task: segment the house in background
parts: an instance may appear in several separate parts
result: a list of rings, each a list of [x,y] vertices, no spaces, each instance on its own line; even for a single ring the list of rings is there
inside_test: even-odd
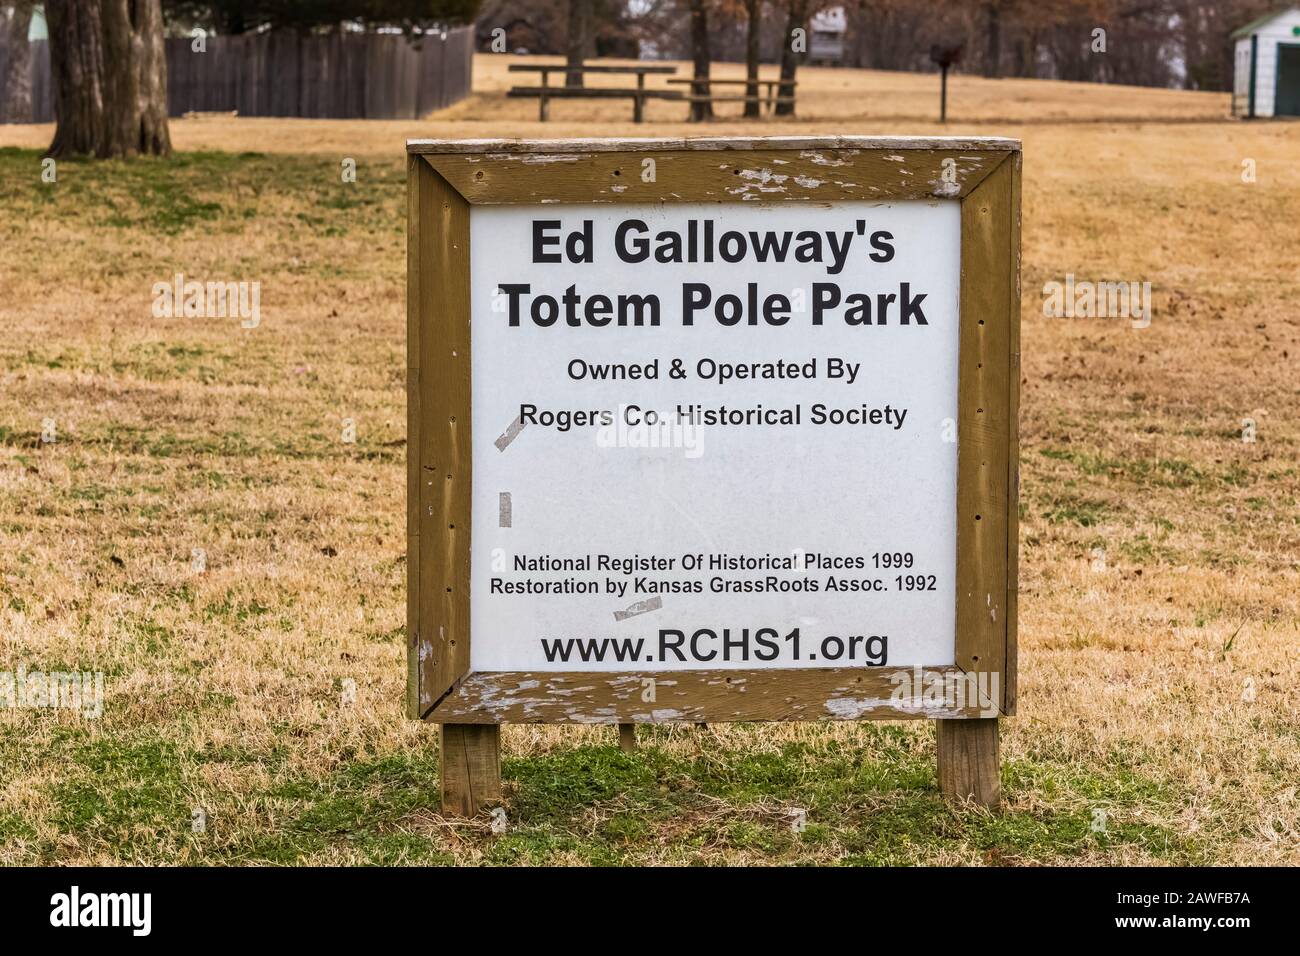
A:
[[[815,14],[811,19],[809,24],[810,34],[808,50],[808,61],[815,64],[838,65],[842,60],[844,51],[844,37],[848,26],[844,7],[838,6],[825,9]]]
[[[1232,115],[1248,118],[1282,116],[1300,116],[1300,6],[1291,8],[1258,19],[1234,32],[1234,85],[1232,103]]]

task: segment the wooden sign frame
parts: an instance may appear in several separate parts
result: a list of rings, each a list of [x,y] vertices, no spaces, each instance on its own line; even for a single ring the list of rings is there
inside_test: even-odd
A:
[[[726,138],[519,141],[408,141],[408,714],[443,725],[444,803],[471,813],[499,787],[498,726],[503,723],[655,723],[670,713],[672,722],[940,718],[940,783],[950,795],[997,802],[997,721],[990,713],[1011,715],[1016,705],[1020,202],[1020,143],[1002,138],[771,137],[756,140]],[[891,697],[899,667],[587,672],[470,672],[471,421],[470,208],[474,204],[884,201],[959,199],[961,210],[956,599],[956,665],[924,669],[931,678],[980,673],[999,675],[997,699],[938,704],[920,699],[901,705]],[[657,704],[642,702],[642,678],[657,679]],[[641,176],[646,158],[655,161],[652,181]]]

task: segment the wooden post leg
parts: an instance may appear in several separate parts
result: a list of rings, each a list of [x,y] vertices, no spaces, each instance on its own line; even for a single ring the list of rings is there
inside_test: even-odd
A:
[[[939,786],[944,797],[951,801],[971,800],[981,806],[996,810],[1000,803],[999,720],[994,718],[942,719],[937,721],[937,753]]]
[[[625,723],[618,724],[620,748],[626,752],[630,752],[635,751],[637,746],[635,724]]]
[[[644,97],[640,93],[634,96],[634,123],[643,123]]]
[[[500,725],[441,724],[440,729],[440,768],[442,813],[451,816],[473,817],[487,804],[501,799],[500,750]]]
[[[544,122],[548,120],[548,99],[547,94],[543,93],[539,95],[539,121]]]

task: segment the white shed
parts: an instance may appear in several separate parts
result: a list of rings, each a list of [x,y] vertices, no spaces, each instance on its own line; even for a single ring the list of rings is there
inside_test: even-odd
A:
[[[808,53],[810,63],[837,64],[842,60],[844,51],[844,38],[847,27],[847,20],[844,8],[841,5],[820,10],[810,20],[811,35]]]
[[[1300,116],[1300,7],[1294,7],[1260,18],[1234,32],[1234,84],[1232,106],[1233,115],[1247,117]]]

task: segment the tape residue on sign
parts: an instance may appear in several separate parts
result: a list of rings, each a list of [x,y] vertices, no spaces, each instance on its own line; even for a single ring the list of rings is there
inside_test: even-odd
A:
[[[517,416],[500,436],[494,442],[499,451],[504,451],[514,440],[524,428],[524,423],[521,416]]]
[[[622,621],[641,614],[661,609],[663,605],[662,597],[656,596],[633,604],[624,610],[614,611],[614,617],[616,621]]]

